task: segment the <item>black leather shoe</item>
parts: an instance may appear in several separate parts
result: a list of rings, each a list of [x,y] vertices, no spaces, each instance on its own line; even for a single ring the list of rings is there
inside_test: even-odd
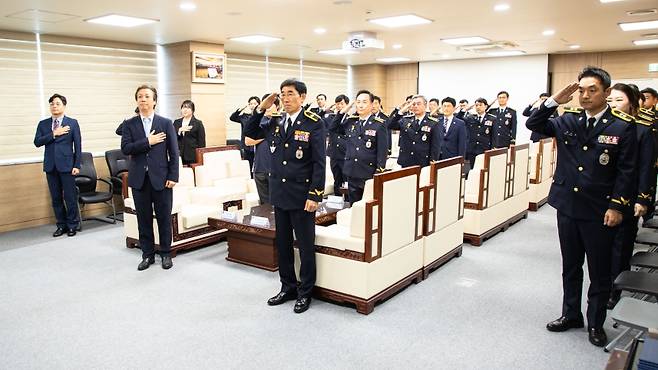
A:
[[[608,301],[606,306],[608,310],[610,310],[614,308],[620,299],[621,298],[620,295],[613,295],[615,294],[611,295]]]
[[[300,297],[302,298],[298,298],[295,304],[294,308],[294,312],[299,314],[305,312],[310,306],[311,302],[311,298],[309,297]]]
[[[54,233],[53,234],[52,233],[53,237],[58,237],[62,235],[67,232],[67,230],[63,228],[58,227]]]
[[[77,232],[76,231],[75,229],[69,229],[69,231],[67,233],[68,236],[71,237],[75,236]]]
[[[295,292],[287,292],[281,291],[275,296],[269,299],[268,298],[267,304],[271,306],[275,306],[297,298],[297,293]]]
[[[141,271],[147,269],[150,265],[155,263],[155,259],[152,255],[151,257],[144,258],[138,266],[138,271]]]
[[[163,256],[162,259],[162,268],[165,269],[169,269],[174,265],[170,256]]]
[[[546,325],[547,330],[553,332],[563,332],[573,328],[584,328],[584,323],[582,319],[568,319],[563,316],[551,322]]]
[[[607,343],[607,336],[603,328],[590,328],[588,329],[589,339],[590,343],[598,347],[602,347],[606,345]]]

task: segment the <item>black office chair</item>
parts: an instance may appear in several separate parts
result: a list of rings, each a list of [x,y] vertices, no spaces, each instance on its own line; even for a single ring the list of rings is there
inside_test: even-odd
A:
[[[123,187],[122,174],[128,172],[128,163],[129,159],[119,148],[114,150],[109,150],[105,152],[105,157],[110,175],[110,180],[113,186],[113,194],[119,196],[122,203],[123,201],[122,191]],[[120,217],[115,217],[117,221],[123,222],[123,212],[121,210],[116,214]]]
[[[75,178],[76,188],[77,186],[80,221],[83,221],[94,219],[99,221],[113,224],[116,223],[116,213],[114,205],[112,201],[113,195],[113,184],[109,181],[105,179],[97,178],[97,173],[94,165],[92,153],[87,152],[81,152],[81,166],[79,174]],[[113,211],[113,218],[111,221],[107,219],[98,217],[82,218],[82,212],[86,204],[96,204],[103,203],[110,205]],[[109,187],[109,192],[101,192],[97,191],[97,186],[98,181],[106,183]],[[82,222],[80,222],[79,230],[82,231]]]

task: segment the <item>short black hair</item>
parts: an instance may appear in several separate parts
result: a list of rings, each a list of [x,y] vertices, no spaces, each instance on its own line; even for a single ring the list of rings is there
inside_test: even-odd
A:
[[[414,95],[410,95],[406,97],[405,100],[406,101],[412,99]]]
[[[497,95],[497,97],[501,95],[501,94],[505,94],[506,97],[509,98],[509,93],[506,91],[500,91]]]
[[[135,99],[137,102],[137,96],[139,91],[145,89],[151,90],[153,93],[153,99],[156,103],[157,101],[157,91],[155,87],[151,85],[145,84],[141,85],[135,90]]]
[[[52,103],[55,98],[60,99],[60,100],[65,107],[67,104],[67,100],[63,95],[56,93],[52,95],[48,100],[49,103]]]
[[[448,102],[446,103],[450,103],[454,106],[452,107],[456,106],[456,100],[454,98],[450,97],[447,97],[442,100],[442,104]]]
[[[430,102],[434,102],[438,105],[440,105],[440,103],[439,99],[435,98],[432,98],[428,101]]]
[[[579,82],[582,78],[591,77],[598,79],[601,84],[602,84],[604,89],[608,89],[611,85],[611,80],[610,76],[608,72],[600,68],[591,66],[587,66],[580,72],[577,78]]]
[[[317,95],[316,98],[316,99],[320,97],[321,96],[325,98],[326,101],[327,97],[325,94],[321,93]]]
[[[368,90],[359,90],[355,96],[356,97],[357,97],[362,94],[367,94],[369,97],[371,103],[373,102],[374,98],[374,94],[373,94]]]
[[[546,98],[550,97],[550,94],[546,92],[544,92],[540,94],[539,97],[539,98],[546,97]]]
[[[373,99],[373,103],[374,101],[378,101],[381,105],[381,99],[380,97],[375,95]]]
[[[467,104],[469,103],[468,100],[464,99],[462,99],[458,102],[461,104],[461,103],[465,103]]]
[[[336,95],[335,102],[336,103],[343,101],[348,104],[349,104],[350,100],[349,97],[344,94],[341,94],[337,96]]]
[[[181,105],[181,109],[186,106],[190,108],[194,114],[195,110],[195,106],[194,103],[190,100],[184,100]]]
[[[476,98],[475,103],[481,103],[485,105],[486,106],[488,106],[488,103],[486,99],[481,97],[477,99]]]
[[[658,92],[654,89],[650,87],[648,87],[643,89],[640,91],[643,95],[644,94],[646,93],[651,95],[655,98],[658,98]]]
[[[283,89],[284,87],[288,87],[292,86],[299,94],[299,95],[303,95],[307,94],[307,88],[305,83],[294,78],[290,78],[283,81],[280,86],[280,89]]]
[[[251,96],[248,100],[248,104],[249,103],[253,100],[256,100],[259,105],[261,103],[261,99],[259,97],[255,96]],[[269,95],[270,94],[266,94],[264,98],[263,99]]]

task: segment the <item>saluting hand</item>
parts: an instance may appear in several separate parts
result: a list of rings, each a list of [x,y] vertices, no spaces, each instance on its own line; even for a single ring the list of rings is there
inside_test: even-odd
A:
[[[612,209],[608,209],[605,214],[604,217],[604,225],[610,227],[614,227],[618,225],[622,222],[623,218],[623,216],[621,212]]]
[[[304,210],[308,212],[314,212],[317,210],[318,206],[318,202],[308,199],[306,201]]]
[[[272,106],[278,97],[279,93],[277,92],[273,92],[273,93],[263,100],[259,106],[259,109],[261,112],[266,110]]]
[[[148,137],[148,141],[150,146],[163,142],[166,138],[166,134],[163,132],[157,133],[156,135],[154,130],[153,129]]]
[[[409,109],[411,107],[412,101],[405,101],[400,107],[399,112],[402,113],[406,113]]]
[[[338,113],[343,114],[344,114],[348,112],[352,107],[354,103],[354,101],[352,101],[348,104]]]
[[[557,93],[552,96],[552,99],[559,104],[565,104],[569,102],[573,99],[573,95],[579,88],[579,82],[572,82]]]

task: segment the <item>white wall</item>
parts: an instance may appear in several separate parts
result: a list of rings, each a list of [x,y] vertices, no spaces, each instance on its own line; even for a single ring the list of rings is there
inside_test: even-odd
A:
[[[529,141],[530,131],[525,128],[525,118],[521,113],[526,106],[536,100],[540,93],[547,91],[548,61],[548,54],[540,55],[446,61],[426,62],[419,63],[419,93],[425,96],[429,99],[434,97],[442,99],[449,95],[458,101],[465,98],[472,104],[479,97],[485,98],[490,104],[494,101],[498,92],[502,90],[508,91],[510,95],[508,106],[517,110],[518,119],[517,132],[517,144]]]

